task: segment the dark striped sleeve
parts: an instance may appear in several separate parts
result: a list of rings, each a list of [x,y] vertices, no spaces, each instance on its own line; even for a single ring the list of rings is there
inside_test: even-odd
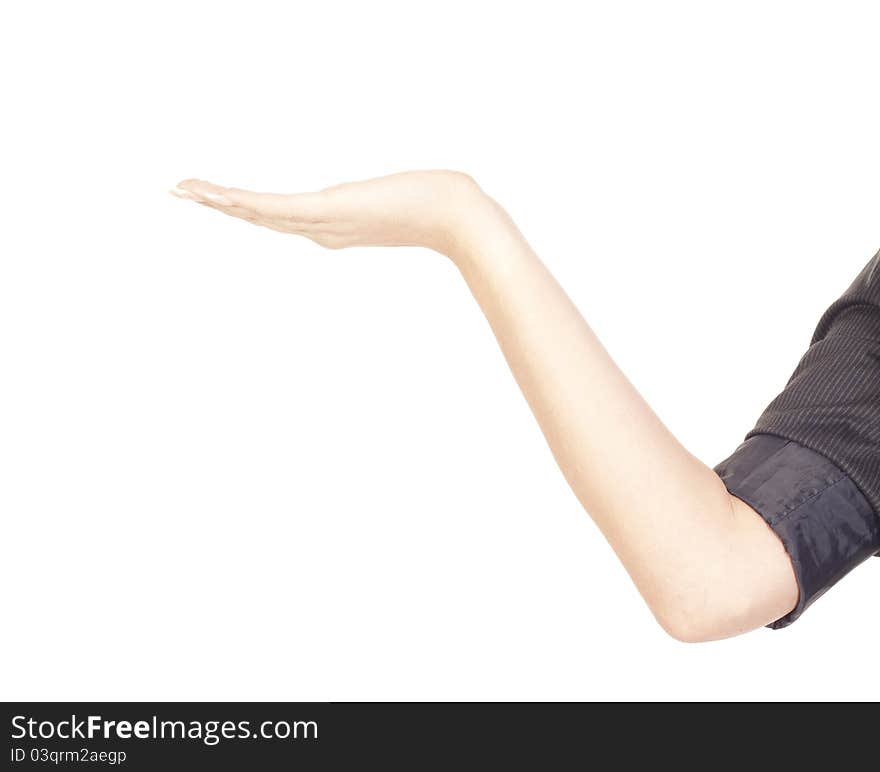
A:
[[[771,434],[799,443],[828,458],[847,474],[865,495],[876,513],[880,512],[880,252],[865,267],[847,291],[830,306],[820,319],[810,345],[781,394],[768,406],[747,438],[757,434]]]

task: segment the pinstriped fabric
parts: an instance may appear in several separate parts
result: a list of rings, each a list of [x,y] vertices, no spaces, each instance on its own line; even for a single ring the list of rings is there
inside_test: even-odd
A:
[[[772,434],[801,444],[828,458],[847,474],[866,496],[876,513],[880,514],[880,251],[865,267],[844,294],[830,306],[820,319],[809,348],[796,368],[783,392],[768,406],[747,438],[757,434]]]

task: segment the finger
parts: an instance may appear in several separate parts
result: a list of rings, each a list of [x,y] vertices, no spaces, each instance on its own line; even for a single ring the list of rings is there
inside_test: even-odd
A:
[[[223,205],[229,205],[233,203],[224,194],[224,188],[218,185],[199,179],[187,179],[178,183],[177,185],[171,192],[180,197],[187,198],[203,203],[208,201]]]
[[[210,199],[204,198],[200,199],[196,197],[195,201],[201,205],[215,210],[236,218],[241,219],[257,224],[265,224],[268,220],[252,210],[244,207],[219,203]]]
[[[211,208],[233,217],[283,233],[311,237],[313,228],[307,224],[296,224],[282,219],[262,216],[250,209],[244,207],[232,205],[222,205],[208,199],[192,199],[206,207]],[[190,196],[180,196],[188,198]]]
[[[322,195],[317,193],[289,194],[262,193],[239,188],[224,187],[203,180],[189,179],[178,184],[175,194],[202,202],[207,201],[223,206],[234,206],[249,210],[261,217],[276,218],[294,222],[310,223],[323,221],[329,214]]]
[[[248,206],[233,201],[227,194],[228,189],[202,180],[190,179],[183,181],[170,191],[174,195],[194,201],[202,205],[241,219],[257,224],[264,224],[270,218],[269,214],[256,208],[252,205]]]

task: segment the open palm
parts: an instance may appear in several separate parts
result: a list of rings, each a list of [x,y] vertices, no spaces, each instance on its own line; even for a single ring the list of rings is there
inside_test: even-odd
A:
[[[172,193],[253,223],[279,231],[306,237],[325,247],[338,248],[353,246],[424,246],[446,254],[453,251],[463,229],[474,214],[475,208],[484,209],[488,199],[470,176],[463,173],[443,170],[404,172],[362,181],[345,183],[314,192],[287,194],[255,192],[238,188],[223,187],[203,180],[189,179],[180,182]]]

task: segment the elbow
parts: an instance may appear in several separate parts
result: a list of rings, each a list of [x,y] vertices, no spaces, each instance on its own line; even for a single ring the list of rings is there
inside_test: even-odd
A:
[[[792,562],[780,540],[759,515],[755,514],[741,521],[745,524],[732,534],[724,533],[720,544],[703,547],[689,560],[678,560],[671,566],[645,577],[639,588],[662,629],[675,640],[685,643],[703,643],[732,637],[761,628],[789,614],[799,603],[800,589]]]
[[[673,639],[682,643],[701,643],[713,641],[728,637],[724,627],[708,617],[702,617],[686,616],[678,614],[668,614],[662,615],[654,614],[663,630]]]
[[[695,597],[689,597],[688,593],[678,593],[651,605],[652,612],[663,630],[675,640],[684,643],[701,643],[715,641],[739,635],[762,626],[764,620],[755,615],[755,609],[759,604],[747,598],[701,592]]]

